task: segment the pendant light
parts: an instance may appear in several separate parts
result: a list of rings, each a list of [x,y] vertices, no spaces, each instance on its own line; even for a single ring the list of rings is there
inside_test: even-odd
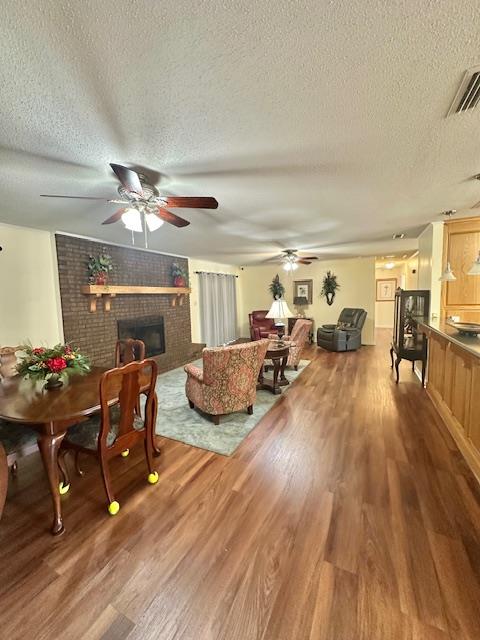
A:
[[[439,279],[439,281],[446,282],[453,281],[457,280],[452,270],[449,262],[447,262],[447,264],[446,268]]]
[[[470,269],[467,273],[469,274],[467,275],[475,275],[480,276],[480,250],[476,259],[473,263]]]

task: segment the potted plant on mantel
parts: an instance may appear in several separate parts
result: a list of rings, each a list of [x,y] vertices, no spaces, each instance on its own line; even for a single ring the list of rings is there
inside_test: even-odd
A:
[[[171,268],[171,274],[173,281],[173,286],[176,287],[183,288],[188,286],[188,273],[185,268],[181,267],[177,262],[173,262]]]
[[[90,255],[87,266],[88,267],[89,279],[90,284],[103,285],[107,285],[108,275],[113,269],[113,261],[110,255],[103,253],[96,256]]]

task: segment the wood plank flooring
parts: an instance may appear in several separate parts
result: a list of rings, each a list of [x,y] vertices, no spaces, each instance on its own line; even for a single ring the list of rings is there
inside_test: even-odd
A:
[[[0,636],[8,639],[211,640],[474,640],[480,639],[480,489],[407,362],[401,371],[401,383],[396,387],[389,367],[388,332],[379,332],[378,345],[347,354],[330,354],[312,346],[309,353],[314,360],[230,458],[164,439],[158,466],[160,482],[149,486],[141,450],[111,464],[120,512],[114,519],[107,515],[100,476],[94,460],[85,460],[85,478],[72,475],[72,489],[63,501],[67,534],[55,540],[47,533],[51,517],[48,490],[37,454],[19,464],[18,479],[11,483],[0,531]]]

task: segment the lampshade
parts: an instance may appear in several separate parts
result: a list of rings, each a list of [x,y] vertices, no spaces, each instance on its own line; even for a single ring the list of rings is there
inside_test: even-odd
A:
[[[455,275],[454,275],[449,262],[448,261],[446,268],[439,279],[439,281],[446,282],[451,281],[455,281],[456,279]]]
[[[472,266],[468,272],[467,271],[468,275],[476,275],[480,276],[480,250],[479,253],[476,259],[472,265]]]
[[[284,263],[283,268],[286,272],[291,271],[298,269],[298,264],[295,262],[288,261]]]
[[[122,221],[127,229],[136,232],[141,232],[143,231],[140,212],[136,209],[132,208],[127,208],[124,212],[121,217]]]
[[[294,297],[294,305],[300,306],[304,305],[308,305],[308,299],[304,296],[298,296]]]
[[[272,304],[270,309],[265,317],[272,319],[278,318],[280,319],[292,317],[294,316],[288,307],[287,303],[282,298],[274,300]]]
[[[156,230],[161,227],[164,223],[164,221],[158,217],[158,216],[153,213],[146,213],[145,216],[146,223],[150,232],[152,232]]]

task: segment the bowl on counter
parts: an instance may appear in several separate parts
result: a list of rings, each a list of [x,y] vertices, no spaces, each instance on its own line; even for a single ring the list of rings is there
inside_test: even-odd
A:
[[[456,329],[461,335],[476,336],[480,334],[480,323],[458,322],[448,322],[448,324]]]

